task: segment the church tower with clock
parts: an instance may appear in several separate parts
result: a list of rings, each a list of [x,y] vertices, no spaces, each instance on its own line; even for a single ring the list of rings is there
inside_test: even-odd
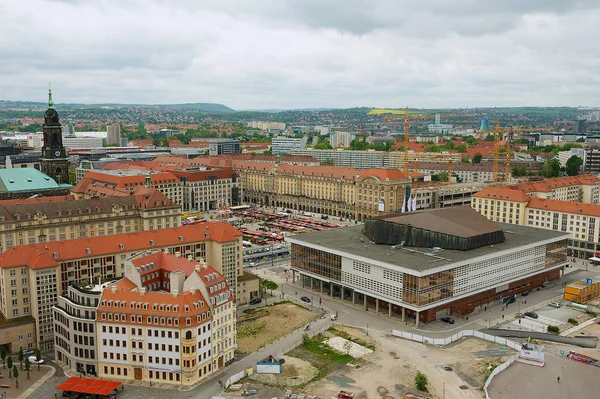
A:
[[[44,141],[42,149],[41,166],[41,172],[52,178],[59,184],[69,184],[68,171],[69,161],[67,157],[65,149],[62,142],[62,130],[58,114],[53,105],[51,89],[49,90],[48,110],[45,112],[43,128],[43,139]]]

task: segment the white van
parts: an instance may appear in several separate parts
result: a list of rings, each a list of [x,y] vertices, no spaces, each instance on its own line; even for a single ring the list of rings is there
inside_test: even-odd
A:
[[[303,212],[303,216],[310,217],[314,216],[311,214],[313,213],[308,212]]]

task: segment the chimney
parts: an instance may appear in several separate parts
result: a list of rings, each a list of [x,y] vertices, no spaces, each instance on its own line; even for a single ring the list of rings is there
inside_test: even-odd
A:
[[[145,287],[141,287],[143,288],[140,288],[140,296],[144,296],[146,292],[146,291]]]
[[[173,298],[177,298],[179,293],[179,291],[177,290],[172,290],[172,294]]]
[[[167,248],[165,248],[164,251],[165,254],[168,254],[169,252]]]
[[[191,262],[193,258],[192,259],[192,255],[188,255],[187,258],[187,260]]]
[[[207,270],[208,266],[206,262],[204,262],[202,266],[203,269],[206,270]]]
[[[176,251],[175,253],[175,257],[179,258],[180,256],[181,258],[181,253],[180,251]]]
[[[112,287],[111,285],[111,292],[112,294],[116,294],[117,290],[117,288],[114,284]]]
[[[202,267],[202,265],[201,264],[197,264],[195,267],[195,270],[196,272],[200,272]]]
[[[190,290],[191,295],[195,295],[196,290],[193,286]]]

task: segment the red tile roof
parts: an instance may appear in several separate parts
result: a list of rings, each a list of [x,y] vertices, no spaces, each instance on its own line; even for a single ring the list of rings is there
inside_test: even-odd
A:
[[[527,202],[532,198],[524,192],[520,190],[513,189],[507,186],[503,186],[501,187],[489,187],[482,190],[477,193],[472,195],[472,197],[479,198],[484,198],[497,200],[501,200],[521,202]]]
[[[122,252],[133,252],[166,247],[204,241],[213,241],[221,243],[235,241],[243,235],[227,222],[207,222],[166,229],[83,238],[63,241],[24,245],[10,248],[0,255],[0,268],[8,268],[27,265],[32,268],[52,267],[51,262],[83,258],[94,256],[110,255]],[[88,254],[87,249],[91,249],[91,254]]]
[[[555,189],[573,186],[584,185],[594,185],[600,183],[600,178],[594,175],[588,174],[587,175],[573,176],[546,179],[542,181],[523,183],[513,186],[516,188],[524,191],[528,193],[535,192],[550,192]]]
[[[365,170],[359,172],[359,175],[363,177],[376,177],[382,180],[399,180],[407,178],[400,170],[396,169],[378,169],[372,168]]]
[[[536,198],[531,198],[528,205],[528,208],[567,213],[589,216],[600,217],[600,205],[594,204],[567,201]]]

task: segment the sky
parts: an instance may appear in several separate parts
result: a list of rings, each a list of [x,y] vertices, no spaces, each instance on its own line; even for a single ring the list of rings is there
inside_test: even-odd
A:
[[[500,106],[598,106],[600,89],[600,0],[170,0],[21,0],[0,2],[0,100],[46,101],[48,82],[52,83],[54,103],[133,103],[156,104],[202,102],[220,103],[235,109],[343,108],[362,106],[380,107],[449,108]]]

